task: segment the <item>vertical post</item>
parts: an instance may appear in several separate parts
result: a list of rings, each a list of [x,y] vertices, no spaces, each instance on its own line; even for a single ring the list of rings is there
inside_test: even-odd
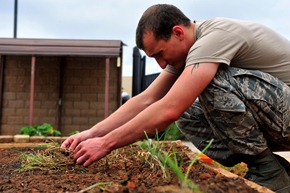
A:
[[[58,100],[58,119],[57,117],[58,123],[57,122],[58,128],[58,130],[62,131],[62,114],[63,92],[64,75],[64,70],[66,62],[66,58],[65,57],[61,57],[60,59],[59,76],[59,91],[58,95],[59,93]]]
[[[120,55],[117,59],[117,92],[116,99],[118,102],[118,108],[122,103],[122,99],[121,95],[122,91],[122,59]]]
[[[18,11],[18,0],[15,0],[14,3],[14,32],[13,37],[16,38],[17,38],[17,25]]]
[[[135,96],[142,92],[144,90],[145,72],[146,62],[146,58],[144,55],[143,58],[138,48],[134,46],[133,51],[133,72],[132,91],[132,96]]]
[[[105,118],[108,117],[109,101],[109,82],[110,66],[110,59],[108,56],[106,59],[106,67],[105,71],[106,69],[105,80],[105,101],[104,116]]]
[[[140,76],[140,80],[141,78],[140,83],[140,92],[138,94],[145,90],[146,88],[146,78],[145,74],[146,64],[146,56],[144,56],[141,58],[140,67],[141,68],[140,71],[141,69]]]
[[[3,101],[3,95],[4,89],[3,91],[4,85],[4,72],[5,62],[4,55],[0,55],[0,133],[1,135],[2,123],[2,118],[3,109],[2,107],[3,103],[2,99]]]
[[[32,56],[31,67],[31,76],[30,93],[30,103],[29,120],[29,125],[32,126],[33,124],[33,119],[34,103],[34,94],[35,90],[34,92],[35,84],[35,64],[36,60],[35,56]]]
[[[132,96],[134,96],[140,93],[141,87],[140,88],[141,82],[140,83],[141,73],[141,69],[140,71],[141,65],[141,55],[139,49],[136,47],[134,47],[133,50],[133,72],[132,89]]]

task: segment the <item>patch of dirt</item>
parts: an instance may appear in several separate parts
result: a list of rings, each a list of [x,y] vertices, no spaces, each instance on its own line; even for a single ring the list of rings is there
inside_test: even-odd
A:
[[[144,192],[148,193],[163,192],[227,193],[232,193],[236,192],[243,193],[257,193],[258,191],[248,186],[243,179],[238,177],[230,178],[223,175],[206,167],[198,161],[194,163],[190,171],[188,178],[196,184],[199,190],[190,190],[184,186],[170,167],[162,168],[158,162],[151,157],[149,152],[141,148],[137,145],[131,145],[116,150],[106,157],[86,168],[79,165],[75,165],[69,154],[59,148],[51,149],[35,147],[0,148],[0,192],[10,193],[25,192],[30,192],[34,193],[43,192],[56,192],[60,193],[69,192],[89,192],[140,193]],[[180,146],[173,143],[167,143],[161,148],[173,156],[181,171],[185,174],[187,171],[191,162],[188,156],[189,149],[185,146]],[[27,166],[26,162],[28,158],[23,159],[23,155],[31,155],[33,154],[49,155],[58,164],[46,164],[40,163],[35,165],[36,169],[28,169],[24,170],[23,166]]]

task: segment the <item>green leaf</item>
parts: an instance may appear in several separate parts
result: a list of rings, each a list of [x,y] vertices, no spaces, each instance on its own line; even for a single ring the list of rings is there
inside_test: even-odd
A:
[[[21,127],[20,134],[32,136],[36,134],[37,132],[35,128],[36,127],[30,126],[26,126],[22,128]]]
[[[56,136],[60,136],[61,134],[61,132],[55,129],[53,131],[53,135]]]
[[[53,126],[47,123],[44,123],[44,124],[37,126],[36,129],[40,134],[45,136],[49,135],[53,135],[54,131],[54,128],[52,127]]]

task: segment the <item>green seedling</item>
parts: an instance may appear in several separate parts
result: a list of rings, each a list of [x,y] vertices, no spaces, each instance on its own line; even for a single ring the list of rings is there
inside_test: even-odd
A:
[[[198,159],[198,157],[192,160],[185,174],[182,172],[181,167],[178,163],[177,158],[177,154],[174,150],[173,153],[168,154],[170,153],[163,151],[162,150],[158,136],[157,134],[157,141],[154,146],[145,131],[145,135],[147,139],[147,141],[139,146],[143,149],[147,149],[150,153],[150,155],[154,158],[152,159],[156,161],[167,175],[168,171],[167,173],[167,167],[168,167],[172,170],[181,182],[182,186],[183,187],[188,188],[197,192],[199,192],[199,188],[190,180],[189,181],[188,176],[193,165]],[[202,152],[203,153],[210,147],[213,141],[212,139],[210,142],[205,148]]]
[[[163,178],[167,178],[170,177],[169,172],[168,173],[166,162],[167,158],[162,156],[161,157],[162,151],[162,143],[160,143],[159,137],[157,133],[156,136],[156,143],[153,143],[151,139],[149,139],[149,138],[146,132],[145,131],[145,135],[147,139],[144,143],[139,144],[140,148],[144,150],[147,150],[147,152],[142,152],[142,154],[141,155],[145,157],[146,162],[150,165],[151,168],[159,167],[162,172]]]

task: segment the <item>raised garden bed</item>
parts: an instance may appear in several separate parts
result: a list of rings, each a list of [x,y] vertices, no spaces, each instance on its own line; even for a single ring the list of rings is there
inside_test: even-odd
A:
[[[245,193],[270,193],[271,191],[212,164],[205,163],[201,161],[197,161],[190,167],[191,161],[195,156],[189,148],[178,142],[167,142],[162,145],[162,151],[168,152],[168,155],[172,155],[183,175],[189,171],[188,179],[193,182],[196,187],[192,190],[179,179],[174,171],[169,167],[162,167],[158,160],[154,159],[151,154],[147,149],[142,149],[136,144],[115,150],[109,155],[87,168],[75,164],[67,152],[56,147],[36,147],[35,144],[22,143],[0,144],[0,192],[14,193],[17,192],[80,192],[144,192],[148,193],[163,192],[185,192],[230,193],[234,192]],[[45,161],[41,161],[33,166],[29,165],[27,155],[43,155],[57,162]]]

